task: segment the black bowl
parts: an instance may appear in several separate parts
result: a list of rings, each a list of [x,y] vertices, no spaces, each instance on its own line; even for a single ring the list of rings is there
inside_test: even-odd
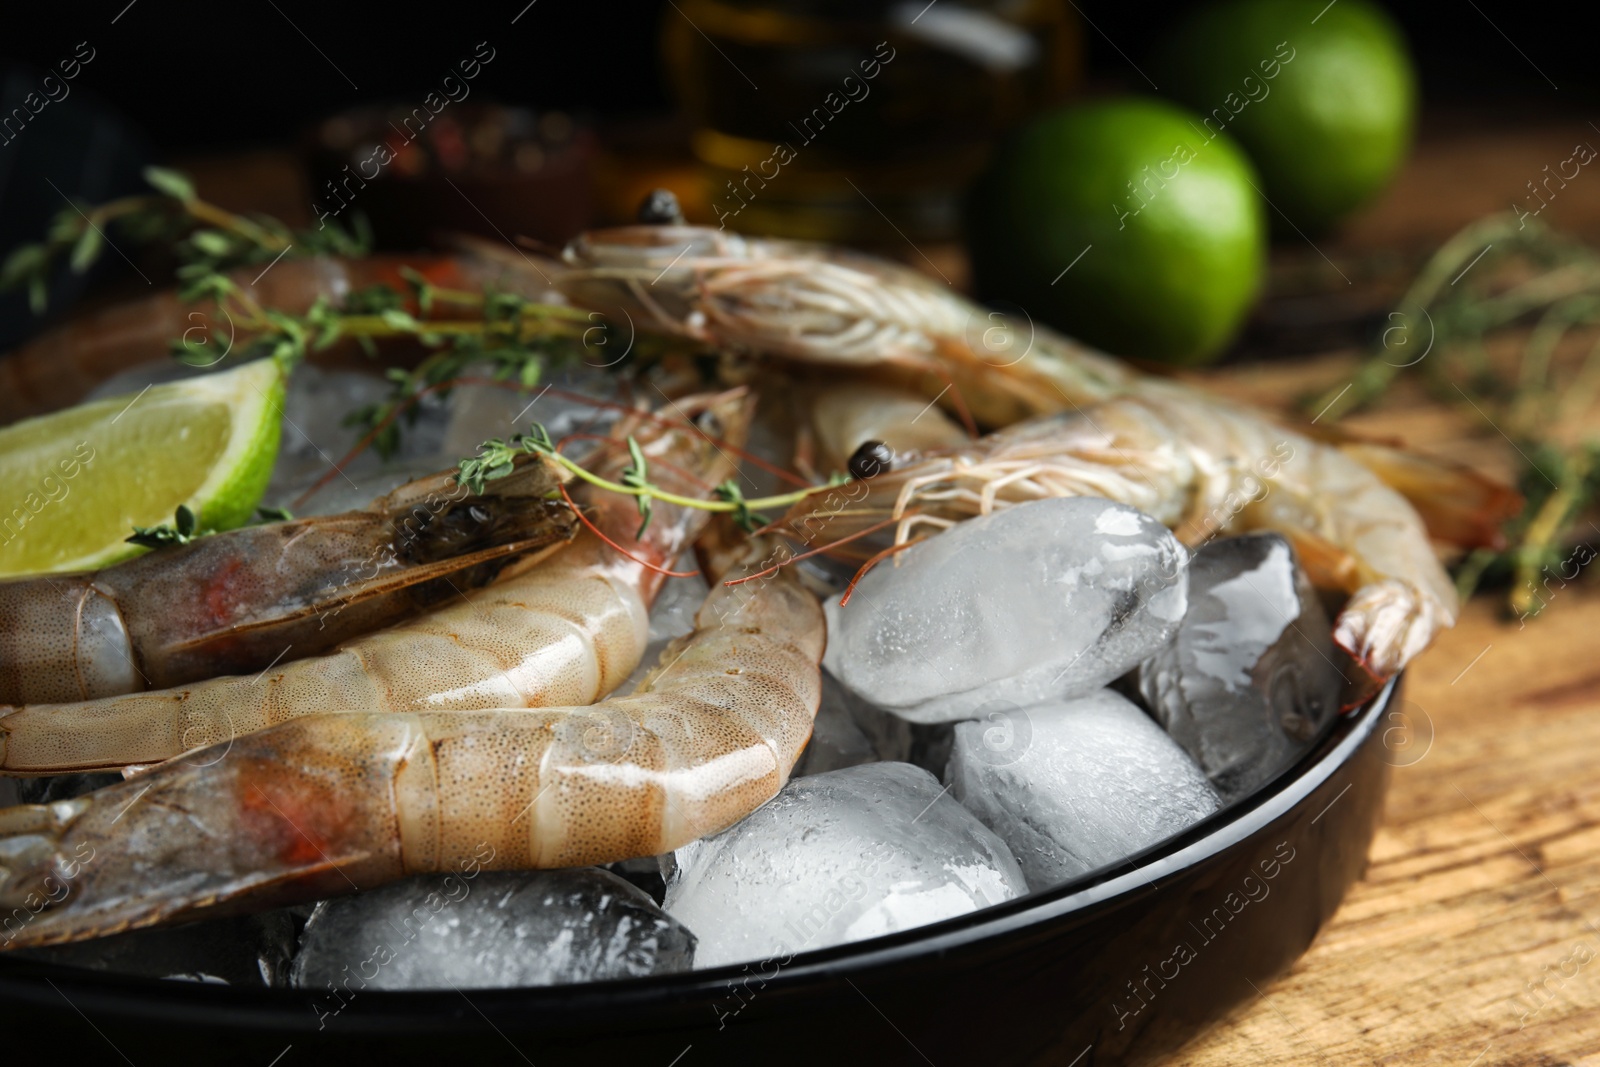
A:
[[[772,1064],[1047,1064],[1069,1067],[1150,1061],[1170,1051],[1285,971],[1307,947],[1361,871],[1382,807],[1389,769],[1380,725],[1396,695],[1393,681],[1370,702],[1339,721],[1311,754],[1268,786],[1174,838],[1069,884],[924,928],[775,961],[653,978],[550,988],[403,993],[361,992],[335,997],[129,978],[0,957],[0,1039],[10,1051],[33,1044],[57,1057],[76,1053],[137,1064],[456,1064],[617,1064],[686,1067],[715,1063]]]

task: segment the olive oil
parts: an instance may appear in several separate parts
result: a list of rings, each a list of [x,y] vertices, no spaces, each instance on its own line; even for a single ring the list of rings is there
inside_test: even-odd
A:
[[[954,237],[959,193],[981,167],[996,136],[1013,123],[1068,94],[1080,72],[1079,25],[1063,0],[942,0],[899,3],[886,0],[679,0],[665,9],[662,43],[673,86],[694,124],[693,149],[707,174],[713,223],[736,230],[855,242]]]

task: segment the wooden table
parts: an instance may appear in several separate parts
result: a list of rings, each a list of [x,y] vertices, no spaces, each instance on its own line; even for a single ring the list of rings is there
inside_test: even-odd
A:
[[[1298,966],[1176,1057],[1183,1063],[1447,1064],[1456,1066],[1600,1064],[1600,784],[1594,768],[1600,749],[1600,656],[1590,651],[1600,630],[1600,586],[1580,580],[1563,591],[1544,614],[1522,626],[1502,620],[1499,597],[1478,597],[1462,620],[1413,666],[1406,693],[1410,735],[1398,735],[1393,786],[1366,877]],[[1412,161],[1391,190],[1335,239],[1290,244],[1274,254],[1275,309],[1292,305],[1298,287],[1318,273],[1352,275],[1348,301],[1369,313],[1388,307],[1421,259],[1464,223],[1528,199],[1526,184],[1568,157],[1579,140],[1600,146],[1600,132],[1580,118],[1486,128],[1481,114],[1431,115]],[[1507,475],[1515,455],[1491,426],[1435,404],[1402,380],[1382,411],[1348,420],[1350,426],[1390,435]],[[1277,408],[1312,388],[1345,381],[1358,352],[1349,350],[1262,365],[1236,365],[1205,378],[1214,388]],[[282,156],[195,166],[204,194],[227,205],[296,215],[301,181]],[[1600,238],[1600,175],[1585,172],[1550,202],[1540,221],[1593,239]],[[261,203],[261,173],[272,172],[281,203]]]
[[[1600,1064],[1600,653],[1600,585],[1582,576],[1553,597],[1546,612],[1521,624],[1503,617],[1502,597],[1478,596],[1466,608],[1463,620],[1412,666],[1405,693],[1411,737],[1398,733],[1393,785],[1366,875],[1313,946],[1286,977],[1254,994],[1232,1018],[1195,1040],[1175,1059],[1186,1064],[1235,1065],[1245,1063],[1493,1065]],[[1581,120],[1493,134],[1458,128],[1423,140],[1410,167],[1391,193],[1338,241],[1318,244],[1335,263],[1375,247],[1435,244],[1469,220],[1528,196],[1525,184],[1568,155],[1580,139],[1600,146],[1600,134]],[[1504,472],[1513,469],[1511,447],[1484,418],[1445,409],[1402,382],[1381,411],[1347,420],[1347,425],[1405,437],[1411,443]],[[1353,351],[1268,367],[1232,367],[1208,380],[1225,391],[1269,404],[1347,379]],[[1591,237],[1600,231],[1600,178],[1583,175],[1550,203],[1543,220]]]

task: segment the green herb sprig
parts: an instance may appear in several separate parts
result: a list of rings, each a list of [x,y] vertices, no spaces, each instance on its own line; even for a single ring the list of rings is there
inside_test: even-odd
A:
[[[357,216],[350,231],[333,224],[316,229],[294,230],[267,215],[239,215],[199,198],[191,180],[177,171],[148,166],[142,174],[155,193],[127,197],[88,208],[72,204],[55,215],[43,241],[17,246],[0,266],[0,289],[26,288],[35,315],[47,310],[49,279],[64,259],[75,273],[83,274],[103,256],[109,230],[134,245],[171,244],[180,262],[176,272],[184,299],[199,299],[210,276],[254,264],[266,264],[281,256],[337,255],[355,258],[369,254],[373,238],[365,219]]]
[[[515,435],[508,440],[491,439],[480,445],[475,456],[459,461],[457,481],[474,493],[481,493],[485,482],[510,473],[517,453],[527,452],[548,456],[584,481],[603,490],[635,497],[642,519],[636,536],[641,536],[651,522],[654,501],[716,513],[731,513],[740,527],[751,533],[766,521],[754,510],[758,508],[785,509],[821,490],[847,483],[849,476],[835,472],[825,483],[784,494],[746,500],[732,478],[717,487],[714,499],[695,498],[665,490],[649,480],[647,463],[636,441],[631,435],[626,439],[630,460],[618,483],[595,474],[557,450],[544,426],[535,423],[529,433]]]
[[[1552,360],[1560,344],[1575,331],[1600,327],[1600,249],[1550,231],[1538,222],[1507,214],[1487,217],[1457,233],[1430,259],[1388,319],[1392,324],[1348,387],[1309,399],[1304,408],[1329,421],[1378,402],[1402,373],[1417,374],[1440,399],[1487,419],[1513,444],[1523,463],[1518,483],[1527,505],[1506,527],[1507,549],[1475,549],[1456,567],[1457,588],[1465,598],[1487,579],[1510,579],[1509,609],[1524,619],[1537,613],[1546,604],[1541,591],[1574,540],[1595,541],[1582,517],[1600,496],[1600,432],[1575,441],[1557,439],[1556,428],[1586,415],[1600,396],[1600,335],[1593,335],[1590,349],[1572,374],[1556,374]],[[1512,373],[1497,369],[1488,356],[1490,342],[1514,329],[1527,332]]]
[[[197,516],[187,505],[177,505],[173,523],[149,527],[133,526],[134,534],[124,540],[129,543],[153,549],[186,544],[216,531],[208,528],[199,528]]]

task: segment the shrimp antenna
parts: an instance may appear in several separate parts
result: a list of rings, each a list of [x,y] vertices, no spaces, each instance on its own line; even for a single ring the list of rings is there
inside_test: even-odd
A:
[[[970,438],[976,439],[981,436],[979,429],[961,390],[951,375],[942,368],[936,368],[936,374],[946,382],[959,418]]]
[[[839,606],[843,608],[848,604],[857,585],[867,573],[879,562],[913,545],[921,542],[925,538],[920,538],[916,540],[903,542],[892,545],[876,554],[865,562],[852,578],[840,600]]]
[[[724,582],[725,586],[733,586],[772,575],[786,565],[798,562],[827,552],[838,546],[872,534],[898,522],[898,518],[891,518],[872,525],[854,533],[798,555],[792,556],[768,568],[737,579]]]
[[[692,577],[700,575],[700,571],[677,572],[655,565],[632,554],[609,538],[588,518],[571,498],[564,485],[558,485],[561,495],[582,524],[607,545],[618,553],[651,571],[670,577]]]

